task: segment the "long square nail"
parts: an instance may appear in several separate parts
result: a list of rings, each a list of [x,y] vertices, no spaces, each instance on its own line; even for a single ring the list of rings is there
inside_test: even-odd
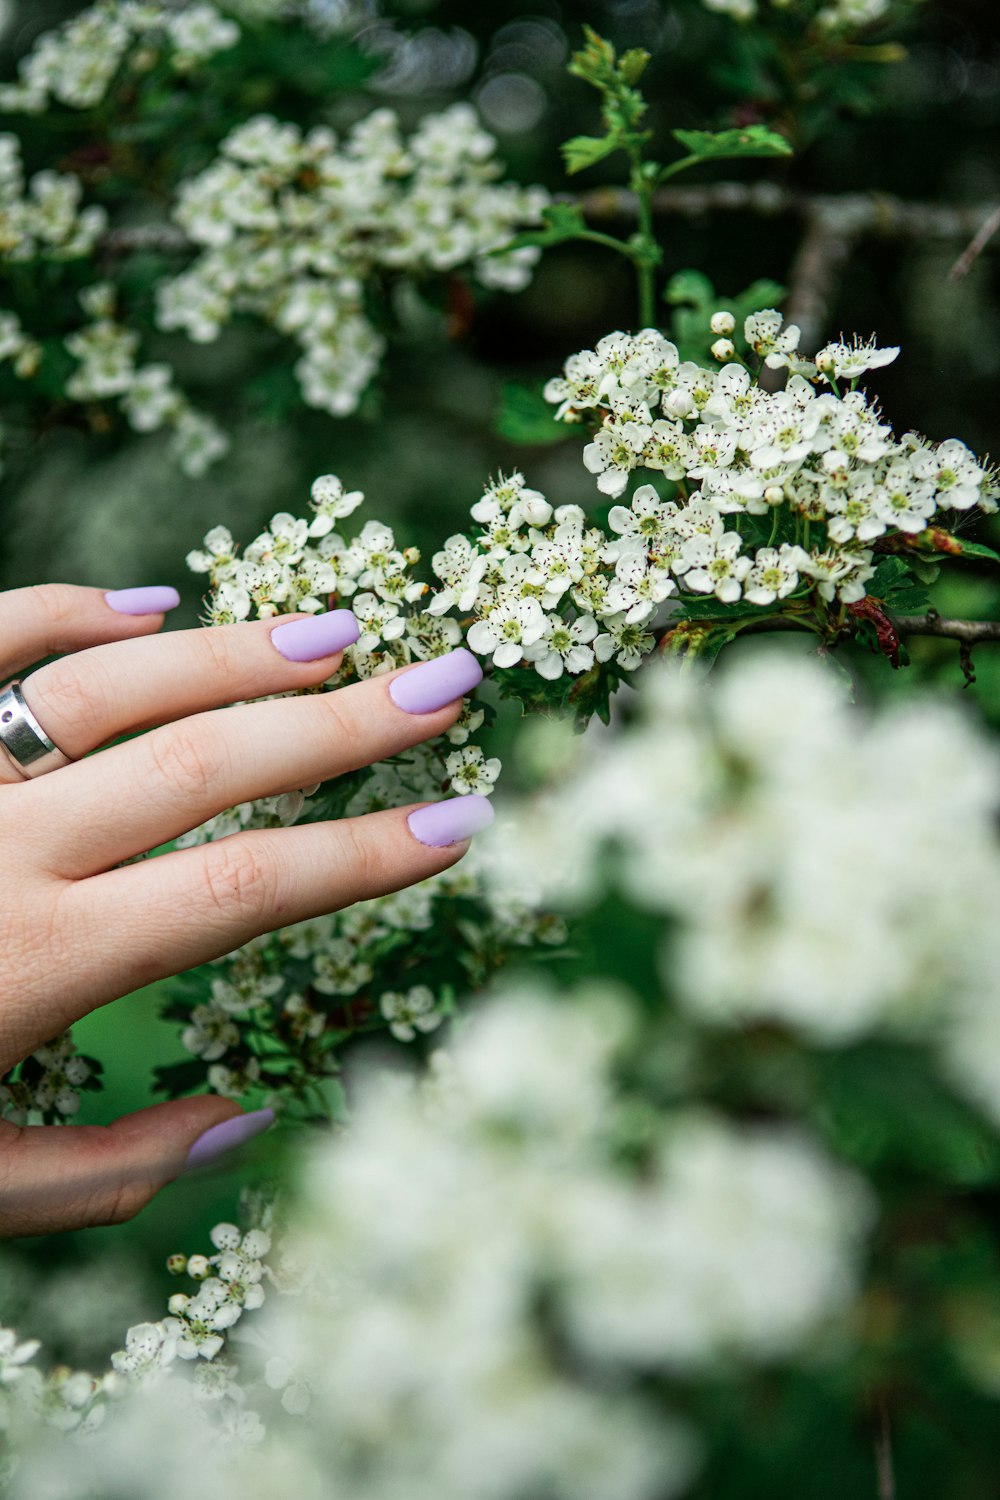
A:
[[[248,1141],[269,1127],[275,1119],[275,1111],[269,1107],[228,1118],[203,1132],[195,1141],[189,1151],[181,1174],[206,1165]]]
[[[176,608],[180,602],[179,592],[171,586],[146,586],[111,591],[105,593],[104,598],[108,606],[116,612],[135,616],[162,613]]]
[[[494,810],[489,798],[476,794],[470,794],[423,806],[411,813],[407,820],[411,832],[422,843],[430,847],[446,847],[464,840],[490,826],[494,818]]]
[[[356,618],[349,609],[338,609],[283,624],[271,631],[270,639],[276,650],[289,661],[306,662],[320,659],[340,651],[357,641],[360,631]]]
[[[476,657],[463,647],[422,663],[392,679],[388,686],[389,693],[396,706],[409,714],[424,714],[434,712],[472,691],[483,680],[483,671]]]

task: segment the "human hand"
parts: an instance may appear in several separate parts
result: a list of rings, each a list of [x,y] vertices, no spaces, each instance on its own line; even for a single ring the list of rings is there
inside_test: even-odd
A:
[[[329,678],[359,630],[349,610],[155,636],[178,595],[171,589],[139,589],[105,595],[97,589],[48,585],[0,594],[0,682],[51,653],[66,652],[22,680],[23,700],[43,731],[72,762],[29,779],[6,751],[0,751],[0,858],[9,875],[0,921],[7,982],[0,1003],[0,1075],[95,1008],[161,978],[230,952],[256,935],[403,887],[449,867],[466,851],[469,836],[492,821],[491,804],[476,795],[325,823],[247,832],[124,867],[120,862],[157,847],[237,803],[301,788],[385,758],[446,731],[483,673],[465,649],[331,692],[260,702],[244,701],[317,685]],[[270,1122],[270,1111],[245,1116],[231,1100],[203,1095],[151,1106],[104,1126],[26,1126],[0,1120],[0,1235],[23,1235],[126,1220],[188,1165],[207,1161]],[[19,709],[7,698],[4,735],[18,729]],[[149,731],[118,745],[107,742],[140,730]]]

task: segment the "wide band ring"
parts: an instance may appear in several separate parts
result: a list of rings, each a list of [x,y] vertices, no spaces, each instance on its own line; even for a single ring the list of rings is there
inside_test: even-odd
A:
[[[29,779],[70,764],[70,758],[63,753],[48,736],[31,711],[24,699],[18,681],[13,681],[0,694],[0,746],[23,778]]]

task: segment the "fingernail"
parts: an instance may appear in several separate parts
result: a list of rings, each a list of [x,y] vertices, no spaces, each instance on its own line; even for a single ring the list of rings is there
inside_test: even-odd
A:
[[[296,619],[271,631],[271,645],[289,661],[313,661],[354,644],[362,632],[350,609],[331,609],[324,615],[310,615],[305,619]]]
[[[434,712],[474,689],[483,680],[483,671],[476,657],[463,647],[425,662],[395,678],[388,684],[388,691],[395,704],[407,713],[420,714]]]
[[[424,806],[411,813],[407,820],[410,830],[420,842],[430,847],[441,848],[457,843],[485,829],[494,821],[494,811],[489,798],[479,795],[471,794]]]
[[[180,602],[179,592],[171,586],[147,586],[111,591],[104,594],[105,601],[112,610],[123,614],[136,616],[166,612],[178,606]]]
[[[213,1162],[219,1157],[250,1140],[270,1126],[276,1117],[272,1108],[263,1108],[255,1111],[241,1114],[226,1120],[208,1129],[196,1139],[189,1151],[182,1170],[183,1174]]]
[[[356,618],[349,609],[338,609],[281,625],[271,631],[270,640],[280,654],[290,661],[303,662],[317,660],[341,650],[357,641],[360,631]]]

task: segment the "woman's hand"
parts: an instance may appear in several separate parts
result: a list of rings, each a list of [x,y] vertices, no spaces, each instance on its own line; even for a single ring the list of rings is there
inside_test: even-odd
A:
[[[474,656],[464,650],[331,692],[255,703],[246,700],[316,685],[330,677],[358,630],[349,610],[155,636],[176,596],[171,590],[131,590],[107,596],[95,589],[53,585],[0,594],[0,683],[54,652],[68,652],[22,680],[24,702],[46,734],[73,763],[28,779],[5,751],[0,753],[0,857],[7,874],[0,921],[6,980],[0,1000],[0,1075],[95,1008],[156,980],[227,953],[259,934],[408,885],[449,867],[466,851],[468,836],[491,821],[490,805],[479,796],[278,830],[256,830],[119,868],[129,857],[159,846],[237,803],[300,788],[385,758],[446,731],[482,675]],[[0,1120],[0,1234],[17,1235],[125,1220],[182,1171],[196,1141],[193,1161],[207,1160],[259,1124],[222,1097],[203,1096],[154,1105],[102,1127],[20,1127]],[[116,737],[139,730],[149,732],[89,755]]]

